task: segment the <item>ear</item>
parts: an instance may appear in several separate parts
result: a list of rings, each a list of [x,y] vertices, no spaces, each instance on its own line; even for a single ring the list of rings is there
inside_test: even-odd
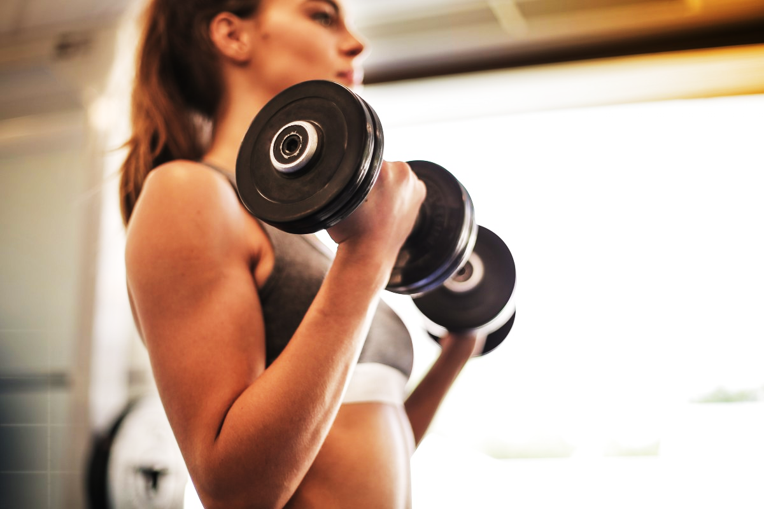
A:
[[[212,20],[209,27],[211,40],[219,52],[225,57],[237,64],[244,64],[248,62],[251,57],[251,39],[246,21],[229,12],[221,12]]]

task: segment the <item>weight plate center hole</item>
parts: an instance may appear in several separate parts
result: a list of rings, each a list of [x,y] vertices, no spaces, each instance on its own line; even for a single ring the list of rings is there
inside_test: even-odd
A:
[[[283,141],[281,145],[281,152],[283,156],[287,159],[293,157],[299,153],[302,147],[302,137],[298,133],[294,132],[289,134]]]
[[[450,291],[456,293],[462,293],[475,289],[481,282],[485,275],[485,268],[482,260],[477,254],[473,252],[466,263],[444,283],[444,287]]]
[[[468,281],[474,272],[472,264],[468,261],[465,266],[458,270],[456,274],[453,277],[454,281],[459,282],[463,282]]]

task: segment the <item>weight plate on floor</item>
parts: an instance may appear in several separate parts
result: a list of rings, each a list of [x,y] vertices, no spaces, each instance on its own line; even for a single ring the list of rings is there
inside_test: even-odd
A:
[[[188,473],[180,451],[158,396],[150,395],[140,399],[125,412],[113,428],[105,478],[110,509],[174,509],[183,507],[185,487],[188,480]]]
[[[486,326],[507,312],[507,307],[514,291],[516,276],[515,264],[510,250],[498,236],[483,226],[479,227],[474,248],[467,263],[441,286],[430,292],[414,298],[414,303],[428,319],[450,331],[459,332],[474,330]]]
[[[256,217],[284,231],[302,234],[315,232],[332,226],[348,215],[365,199],[372,187],[381,164],[382,138],[381,126],[363,100],[344,86],[329,81],[309,81],[288,88],[269,101],[252,122],[240,147],[236,165],[236,177],[240,196],[246,208]]]
[[[473,203],[467,191],[452,174],[439,165],[426,161],[409,161],[410,168],[426,186],[427,192],[414,228],[402,247],[388,283],[387,290],[394,292],[412,295],[424,293],[440,286],[461,266],[465,263],[477,237],[477,227]]]

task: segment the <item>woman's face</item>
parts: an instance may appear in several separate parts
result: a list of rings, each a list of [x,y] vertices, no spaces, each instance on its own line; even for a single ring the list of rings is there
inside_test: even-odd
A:
[[[355,60],[364,50],[363,43],[347,28],[342,5],[338,0],[263,0],[259,12],[252,20],[255,39],[253,49],[253,78],[259,86],[266,86],[273,95],[302,81],[320,79],[334,81],[350,86],[360,83],[362,78],[360,63]]]

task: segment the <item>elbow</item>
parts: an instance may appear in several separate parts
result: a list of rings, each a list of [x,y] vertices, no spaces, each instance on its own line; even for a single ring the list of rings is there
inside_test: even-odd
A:
[[[249,472],[250,475],[243,475],[244,467],[230,467],[222,468],[211,465],[196,470],[192,475],[194,486],[205,509],[280,509],[285,506],[294,493],[295,489],[290,489],[282,483],[269,478],[261,473]]]
[[[239,494],[230,494],[214,496],[199,492],[199,497],[202,504],[205,509],[281,509],[285,506],[287,501],[282,501],[275,499],[268,499],[261,494],[252,494],[252,496],[243,496]]]
[[[240,486],[235,489],[228,491],[215,487],[209,488],[195,485],[200,499],[205,509],[280,509],[284,507],[290,498],[275,490],[262,487],[257,488]]]

